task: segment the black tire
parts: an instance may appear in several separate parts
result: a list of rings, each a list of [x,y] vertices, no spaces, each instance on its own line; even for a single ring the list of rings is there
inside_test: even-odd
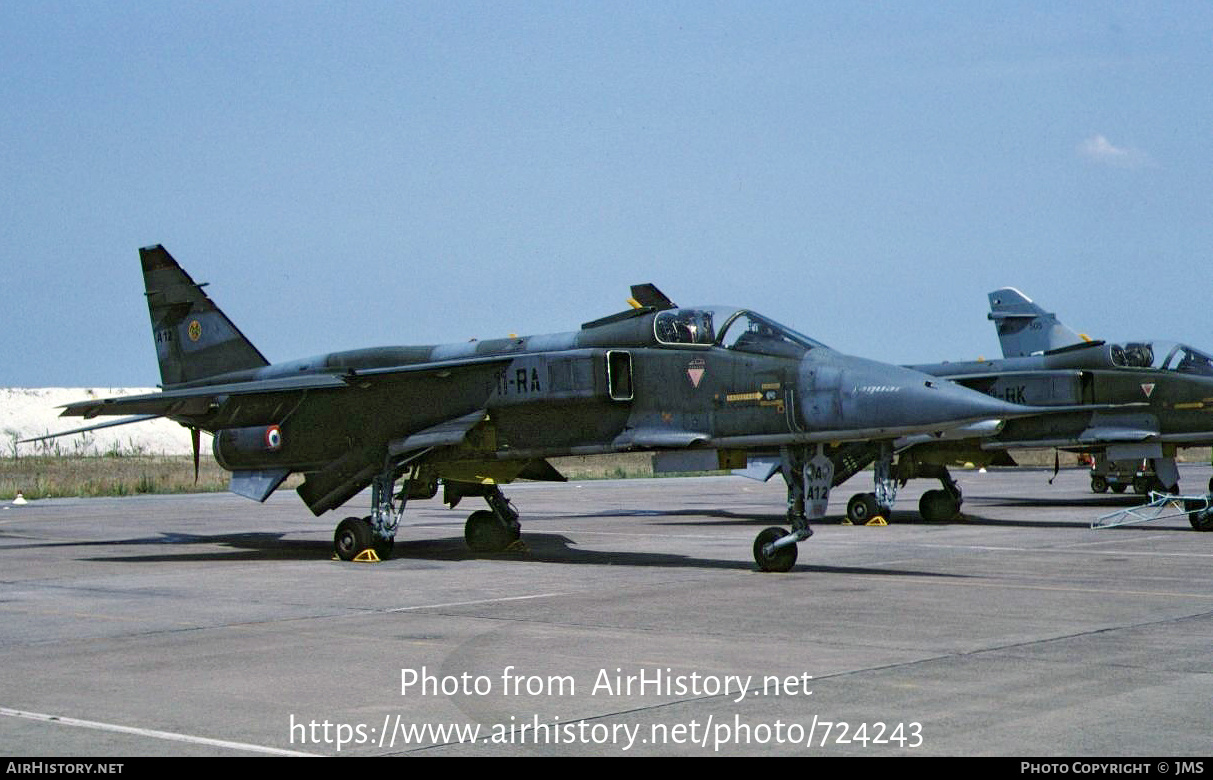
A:
[[[394,549],[394,539],[376,539],[374,543],[374,548],[378,557],[382,560],[387,560],[392,556]]]
[[[352,561],[359,553],[373,546],[373,533],[370,523],[365,518],[349,517],[342,520],[337,527],[334,536],[334,548],[337,555],[342,561]]]
[[[864,525],[874,517],[884,513],[877,502],[874,493],[861,493],[853,496],[848,503],[847,510],[847,517],[854,525]]]
[[[1093,475],[1091,478],[1091,490],[1095,493],[1103,494],[1107,492],[1109,485],[1105,477],[1097,475]]]
[[[1134,492],[1140,495],[1145,495],[1150,491],[1151,479],[1144,477],[1134,477],[1132,484]]]
[[[518,538],[516,533],[504,527],[493,512],[486,510],[479,510],[471,514],[465,524],[465,541],[471,551],[479,553],[493,553],[502,551]]]
[[[1204,532],[1213,531],[1213,509],[1206,508],[1206,501],[1196,499],[1192,499],[1185,502],[1185,508],[1188,512],[1188,516],[1191,527],[1195,530]]]
[[[1122,494],[1127,490],[1127,485],[1123,483],[1114,483],[1110,485],[1112,491],[1117,494]]]
[[[955,519],[959,513],[959,502],[950,494],[942,489],[926,491],[922,496],[919,503],[919,510],[923,519],[928,522],[946,522]]]
[[[761,532],[755,539],[753,550],[755,561],[762,572],[788,572],[794,565],[798,556],[798,547],[796,543],[782,547],[774,551],[770,555],[764,554],[763,549],[766,545],[786,536],[790,533],[779,527],[769,527]]]

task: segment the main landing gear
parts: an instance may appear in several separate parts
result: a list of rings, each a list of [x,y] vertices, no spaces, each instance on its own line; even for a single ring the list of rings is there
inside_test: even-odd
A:
[[[918,463],[915,467],[918,476],[933,478],[940,480],[941,488],[927,491],[920,497],[919,512],[925,522],[946,522],[954,520],[958,517],[963,499],[960,487],[951,476],[946,466]]]
[[[394,469],[372,479],[372,514],[365,517],[347,517],[338,524],[334,536],[334,547],[337,557],[344,561],[363,560],[369,561],[386,559],[390,556],[394,547],[394,539],[408,497],[406,489],[393,499],[395,476]]]
[[[753,547],[754,558],[760,570],[768,572],[785,572],[791,569],[797,560],[798,552],[797,543],[810,537],[813,532],[809,525],[809,517],[819,518],[825,514],[834,469],[833,464],[820,445],[781,448],[781,471],[788,488],[788,506],[787,517],[792,531],[777,527],[769,527],[757,535]],[[806,501],[809,509],[806,515]]]
[[[519,515],[496,485],[484,486],[481,493],[491,509],[474,511],[466,521],[464,534],[467,545],[473,552],[484,553],[501,552],[520,539],[520,530]],[[463,495],[468,495],[467,491],[463,491],[452,501],[447,501],[453,507]]]
[[[892,452],[891,444],[883,443],[880,455],[874,463],[875,492],[855,494],[848,503],[847,517],[854,525],[864,525],[878,515],[889,518],[899,485],[904,485],[909,479],[918,477],[935,478],[940,481],[941,489],[928,490],[920,497],[919,512],[923,520],[929,522],[947,522],[957,518],[963,501],[961,489],[951,476],[946,466],[917,462],[903,457],[897,467],[897,476],[893,475]]]
[[[1185,501],[1185,506],[1191,527],[1196,531],[1207,532],[1213,531],[1213,508],[1210,508],[1210,501],[1208,497],[1202,501],[1198,499],[1190,499]],[[1210,492],[1213,495],[1213,479],[1211,479]]]
[[[854,525],[864,525],[878,516],[888,519],[898,490],[898,482],[892,475],[893,448],[891,442],[881,442],[879,453],[874,463],[874,493],[857,493],[848,501],[846,518]]]
[[[334,551],[340,560],[381,560],[390,557],[394,547],[394,540],[408,498],[432,498],[437,492],[437,481],[432,478],[423,479],[416,469],[399,493],[393,494],[398,475],[393,467],[372,480],[372,514],[365,517],[347,517],[339,523],[334,534]],[[473,512],[465,523],[464,536],[469,549],[479,553],[491,553],[503,551],[520,539],[520,525],[517,512],[495,484],[488,485],[445,482],[444,502],[453,508],[463,497],[474,496],[484,497],[490,509]]]
[[[1179,476],[1174,457],[1167,456],[1128,460],[1110,460],[1105,452],[1096,452],[1091,473],[1091,490],[1096,493],[1104,493],[1110,489],[1117,493],[1123,493],[1129,485],[1137,495],[1146,495],[1155,492],[1175,495],[1179,494],[1178,484]]]

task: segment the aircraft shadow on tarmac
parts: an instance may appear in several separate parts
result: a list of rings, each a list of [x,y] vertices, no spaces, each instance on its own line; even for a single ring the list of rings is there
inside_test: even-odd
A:
[[[950,524],[996,527],[1051,528],[1077,530],[1090,530],[1093,517],[1070,520],[1036,521],[1032,520],[1013,520],[1002,518],[990,518],[965,512],[962,519],[948,522]],[[1162,525],[1155,523],[1126,525],[1121,527],[1100,529],[1107,533],[1115,533],[1129,531],[1174,532],[1193,533],[1192,529],[1187,525]]]
[[[720,527],[719,520],[726,520],[733,525],[766,527],[776,525],[786,525],[787,519],[786,512],[761,514],[752,512],[742,513],[730,511],[695,508],[680,510],[616,510],[601,512],[569,514],[569,518],[586,519],[613,517],[678,518],[676,517],[705,518],[699,521],[669,521],[653,520],[652,525],[671,526],[699,526]],[[831,519],[827,518],[824,522],[829,523]],[[814,519],[814,523],[824,521]]]
[[[168,554],[125,556],[100,556],[79,559],[94,562],[166,562],[188,560],[307,560],[331,555],[332,547],[330,541],[292,540],[282,538],[287,534],[270,532],[245,533],[214,535],[201,535],[170,533],[159,533],[153,536],[133,538],[86,541],[49,541],[7,545],[0,547],[3,551],[27,549],[141,547],[151,546],[220,545],[237,548],[240,552],[216,552],[196,554]]]
[[[1001,527],[1056,528],[1090,528],[1092,522],[1102,515],[1118,509],[1143,506],[1146,502],[1143,496],[1107,496],[1076,498],[992,497],[968,497],[962,510],[963,520],[953,522]],[[975,514],[971,510],[977,507],[1053,508],[1070,507],[1087,511],[1074,514],[1072,519],[1062,520],[1013,520],[1001,518],[990,518]],[[1155,523],[1133,524],[1124,527],[1155,532],[1192,532],[1191,526],[1177,517],[1171,525]]]
[[[478,554],[468,550],[462,537],[404,540],[397,544],[388,566],[394,561],[440,561],[453,562],[473,560],[514,561],[521,563],[608,565],[637,567],[724,569],[754,571],[755,565],[747,560],[724,560],[699,558],[676,554],[580,549],[573,540],[562,534],[529,533],[524,535],[525,548],[493,554]],[[144,555],[117,555],[88,557],[81,560],[108,563],[159,563],[217,561],[294,561],[331,559],[332,545],[326,540],[286,540],[283,533],[240,533],[223,535],[159,534],[153,537],[122,540],[78,542],[51,542],[26,545],[20,547],[84,547],[221,545],[233,549],[229,551],[163,553]],[[943,572],[821,565],[804,562],[796,566],[793,571],[828,573],[954,577],[965,576]]]
[[[761,514],[753,512],[741,513],[721,510],[689,509],[664,511],[650,510],[628,510],[579,514],[571,517],[589,519],[599,517],[642,517],[655,518],[650,521],[651,525],[665,527],[722,527],[721,520],[728,521],[728,525],[747,527],[765,527],[787,525],[786,513],[773,513]],[[925,521],[908,511],[902,515],[895,514],[888,522],[892,524],[947,525],[949,521]],[[845,517],[839,513],[812,520],[812,526],[845,524]],[[696,518],[684,520],[677,519],[661,520],[656,518],[682,518]]]
[[[891,513],[888,524],[926,526],[965,525],[972,526],[1074,529],[1089,529],[1093,519],[1108,509],[1138,506],[1143,503],[1139,496],[1104,496],[1096,498],[1057,499],[1017,498],[987,498],[979,497],[967,499],[961,517],[953,520],[926,521],[912,511]],[[667,527],[718,527],[723,519],[732,525],[764,527],[786,523],[786,517],[780,513],[760,514],[714,510],[690,509],[662,511],[646,510],[602,512],[577,515],[582,518],[630,516],[642,516],[652,518],[651,525]],[[1089,514],[1075,515],[1073,519],[1055,520],[1017,520],[987,517],[969,510],[981,506],[1052,507],[1076,507],[1091,510]],[[1190,532],[1190,526],[1182,524],[1171,526],[1150,524],[1147,530],[1160,531]],[[814,521],[814,525],[840,525],[845,522],[842,515],[831,515]],[[690,518],[662,520],[657,518],[681,518]],[[1131,528],[1143,528],[1139,524]]]
[[[727,520],[729,525],[761,527],[776,526],[787,523],[785,515],[778,513],[758,515],[752,513],[742,514],[725,511],[674,510],[665,512],[617,512],[582,515],[578,517],[641,515],[648,517],[660,516],[674,518],[681,516],[694,519],[651,520],[650,525],[665,527],[720,527],[720,520]],[[908,511],[904,513],[893,513],[887,522],[891,525],[937,526],[960,525],[975,525],[1074,528],[1090,526],[1086,520],[1063,521],[1018,521],[987,518],[965,512],[958,519],[941,521],[926,521],[916,514]],[[831,515],[813,521],[814,526],[838,526],[846,523],[843,515]]]
[[[752,561],[707,559],[676,554],[605,550],[589,550],[576,547],[576,542],[561,534],[530,533],[522,536],[527,550],[486,555],[478,555],[467,550],[461,539],[418,540],[397,546],[393,559],[414,559],[455,561],[481,559],[494,560],[514,560],[531,563],[611,565],[637,567],[723,569],[757,571]],[[800,563],[793,570],[833,573],[958,577],[962,575],[925,571],[906,571],[883,568],[828,566]]]
[[[1015,496],[986,496],[966,495],[965,500],[966,505],[972,502],[979,502],[984,505],[996,505],[1016,507],[1070,507],[1091,509],[1116,508],[1139,506],[1148,502],[1148,497],[1135,495],[1110,495],[1081,497]]]

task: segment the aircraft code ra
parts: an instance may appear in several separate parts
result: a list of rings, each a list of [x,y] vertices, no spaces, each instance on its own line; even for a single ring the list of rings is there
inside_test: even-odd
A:
[[[520,395],[532,393],[542,393],[539,371],[534,367],[528,368],[506,369],[498,374],[496,388],[496,392],[499,396]]]

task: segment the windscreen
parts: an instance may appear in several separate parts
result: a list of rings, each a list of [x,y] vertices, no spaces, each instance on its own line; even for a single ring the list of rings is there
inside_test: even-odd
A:
[[[820,343],[753,312],[739,310],[726,324],[719,343],[724,347],[736,351],[786,357],[799,358],[812,349],[825,347]]]
[[[1111,357],[1114,365],[1125,368],[1137,368],[1174,371],[1180,373],[1213,376],[1213,358],[1197,349],[1176,342],[1158,341],[1142,341],[1111,345]]]

